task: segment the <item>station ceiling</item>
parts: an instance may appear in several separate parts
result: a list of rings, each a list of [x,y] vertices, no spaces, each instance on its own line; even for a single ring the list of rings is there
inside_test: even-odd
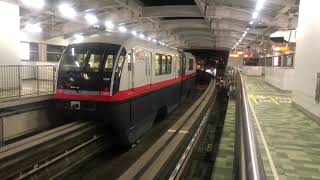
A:
[[[253,47],[269,40],[269,35],[274,32],[280,29],[296,29],[298,14],[299,0],[265,0],[263,7],[259,13],[259,16],[253,20],[252,15],[256,7],[257,0],[50,0],[46,0],[46,4],[44,8],[37,10],[31,8],[20,2],[21,26],[22,30],[27,23],[40,23],[43,29],[43,38],[46,40],[62,35],[66,38],[70,37],[77,33],[92,34],[99,33],[103,33],[103,29],[90,27],[83,17],[88,13],[94,13],[102,24],[107,20],[112,20],[115,24],[125,26],[129,31],[133,30],[146,36],[154,38],[168,45],[182,49],[212,49],[229,50],[237,44],[245,32],[248,32],[242,39],[238,46],[245,46],[249,45]],[[69,3],[77,12],[76,18],[70,19],[66,18],[59,12],[57,8],[62,3]],[[249,23],[253,21],[252,25]]]

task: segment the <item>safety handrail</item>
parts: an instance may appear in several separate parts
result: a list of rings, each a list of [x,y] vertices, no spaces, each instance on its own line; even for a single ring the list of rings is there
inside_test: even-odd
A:
[[[250,111],[248,98],[244,83],[243,77],[240,69],[233,68],[229,68],[229,73],[232,77],[233,86],[236,98],[236,130],[237,136],[236,136],[234,172],[234,179],[249,180],[265,180],[266,178],[264,167],[262,161],[261,154],[258,146],[257,139],[254,126],[254,121],[253,116],[251,111]]]

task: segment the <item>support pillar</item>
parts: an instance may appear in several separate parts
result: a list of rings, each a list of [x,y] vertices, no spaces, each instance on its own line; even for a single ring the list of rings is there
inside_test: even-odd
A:
[[[0,1],[0,21],[1,25],[0,32],[0,84],[0,90],[17,90],[19,86],[19,81],[18,77],[19,67],[17,66],[2,66],[5,65],[20,65],[19,50],[20,26],[19,10],[19,6],[17,4],[8,2]],[[8,91],[3,92],[5,97],[12,95]]]
[[[298,24],[297,39],[296,45],[295,66],[294,82],[293,95],[293,99],[294,103],[303,108],[303,109],[320,118],[320,104],[316,102],[317,82],[317,77],[320,72],[320,50],[319,52],[320,44],[319,46],[320,38],[320,13],[319,9],[320,5],[320,1],[300,0],[299,20]]]

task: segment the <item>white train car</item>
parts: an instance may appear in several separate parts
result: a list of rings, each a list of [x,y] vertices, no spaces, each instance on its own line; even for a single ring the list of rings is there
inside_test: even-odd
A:
[[[66,49],[60,61],[58,72],[57,88],[55,96],[57,104],[57,108],[67,115],[73,116],[77,114],[93,117],[102,118],[106,123],[110,124],[113,130],[119,137],[122,143],[127,144],[132,144],[151,127],[157,115],[171,112],[191,90],[195,80],[196,70],[196,61],[194,56],[190,53],[180,52],[174,49],[130,36],[126,34],[112,33],[109,34],[86,38],[80,42],[70,44]]]

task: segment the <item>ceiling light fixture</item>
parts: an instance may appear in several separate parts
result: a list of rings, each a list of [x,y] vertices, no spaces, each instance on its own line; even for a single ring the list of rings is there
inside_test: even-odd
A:
[[[132,31],[131,34],[135,36],[137,36],[137,32],[136,31]]]
[[[249,23],[250,25],[254,25],[252,24],[255,22],[251,21]]]
[[[74,18],[77,14],[77,13],[74,8],[73,9],[70,5],[66,4],[61,4],[58,9],[59,9],[60,13],[64,16],[70,18]]]
[[[263,7],[265,0],[258,0],[258,2],[257,2],[255,10],[258,11],[260,11]]]
[[[107,29],[111,29],[110,30],[114,28],[115,26],[112,21],[107,21],[105,22],[105,26]]]
[[[142,40],[143,39],[145,38],[144,34],[139,34],[139,36]]]
[[[45,1],[43,0],[21,0],[23,4],[27,5],[26,6],[40,9],[44,7],[45,5]]]
[[[258,17],[259,13],[256,11],[252,14],[252,18],[255,19]]]
[[[95,15],[91,14],[87,14],[86,13],[85,18],[90,25],[96,24],[98,21],[97,17]]]
[[[38,24],[26,24],[25,29],[27,32],[35,33],[39,33],[42,32],[42,27],[41,29],[40,23],[36,23]]]
[[[123,33],[127,32],[127,29],[125,27],[121,26],[117,28],[119,29],[118,30]]]

